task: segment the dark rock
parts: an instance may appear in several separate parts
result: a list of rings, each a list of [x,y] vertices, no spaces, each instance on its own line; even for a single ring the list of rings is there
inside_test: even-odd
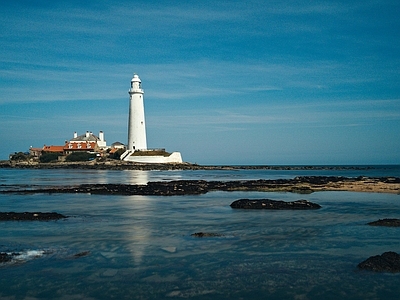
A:
[[[375,226],[379,226],[396,227],[400,227],[400,219],[379,219],[379,220],[368,223],[368,225]]]
[[[80,252],[73,255],[73,258],[78,258],[82,257],[87,256],[90,254],[90,251],[82,251],[84,252]]]
[[[390,272],[395,273],[400,272],[400,256],[398,253],[394,252],[386,252],[381,255],[379,255],[373,256],[364,261],[359,264],[358,263],[358,268],[363,270],[367,270],[377,272]]]
[[[14,257],[20,255],[20,253],[11,252],[13,253],[0,252],[0,263],[10,262],[13,258]]]
[[[223,236],[222,234],[214,233],[200,232],[195,233],[191,234],[191,236],[198,237],[218,237]]]
[[[318,209],[322,207],[319,204],[313,203],[306,200],[299,200],[292,202],[288,202],[276,200],[266,199],[240,199],[235,201],[230,205],[232,208],[251,209],[266,209],[285,210],[283,209],[290,210],[297,210],[314,209]]]
[[[11,261],[12,257],[13,256],[9,254],[4,252],[0,252],[0,263],[8,262]]]
[[[25,212],[21,213],[11,212],[0,212],[0,221],[32,221],[36,220],[43,221],[55,220],[67,218],[67,217],[61,214],[53,212],[41,213],[43,212]]]

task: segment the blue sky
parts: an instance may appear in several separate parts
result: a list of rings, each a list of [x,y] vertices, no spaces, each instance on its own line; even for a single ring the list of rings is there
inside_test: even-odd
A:
[[[270,1],[266,0],[230,1],[46,1],[13,1],[0,1],[0,159],[7,159],[10,152],[27,150],[29,146],[60,145],[72,138],[74,130],[81,134],[88,130],[96,133],[103,129],[108,144],[119,141],[127,144],[128,90],[133,73],[139,74],[144,91],[148,147],[181,152],[185,161],[205,164],[400,164],[400,2],[395,0],[334,1]]]

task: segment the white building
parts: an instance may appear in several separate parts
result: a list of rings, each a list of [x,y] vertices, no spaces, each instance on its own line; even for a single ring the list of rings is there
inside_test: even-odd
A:
[[[107,148],[105,139],[104,138],[104,132],[102,131],[99,132],[99,136],[94,135],[92,132],[86,131],[86,133],[78,136],[77,132],[74,132],[73,139],[72,139],[68,142],[72,144],[74,143],[81,144],[86,143],[90,143],[95,142],[100,149],[104,149]]]
[[[120,157],[121,160],[144,163],[182,163],[182,158],[180,152],[167,153],[164,149],[152,150],[147,149],[144,107],[144,97],[143,99],[144,92],[141,86],[141,81],[138,75],[135,73],[131,81],[131,86],[128,92],[130,96],[128,128],[128,142],[127,149]]]

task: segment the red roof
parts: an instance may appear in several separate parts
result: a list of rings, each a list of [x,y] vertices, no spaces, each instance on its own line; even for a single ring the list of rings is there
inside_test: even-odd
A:
[[[44,145],[42,149],[42,151],[49,152],[54,152],[63,153],[64,147],[65,146],[53,146],[55,145],[48,146]]]
[[[112,154],[118,151],[120,149],[116,148],[112,148],[109,152],[111,154]]]

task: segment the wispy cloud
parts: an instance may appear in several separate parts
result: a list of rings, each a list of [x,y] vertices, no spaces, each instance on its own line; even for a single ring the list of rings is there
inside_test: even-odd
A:
[[[299,127],[342,127],[347,126],[351,127],[378,124],[383,121],[400,121],[400,99],[395,100],[369,100],[361,101],[357,100],[347,101],[330,102],[279,104],[250,105],[233,108],[219,109],[217,110],[209,109],[202,112],[192,111],[180,111],[168,114],[157,115],[150,115],[148,124],[152,127],[173,127],[180,128],[187,127],[191,128],[200,127],[204,127],[216,129],[222,126],[229,128],[241,128],[245,125],[255,126],[288,125]]]
[[[351,72],[348,66],[334,62],[316,62],[305,65],[299,64],[284,63],[280,64],[234,63],[211,61],[196,61],[187,63],[134,65],[124,64],[111,65],[84,63],[61,64],[52,66],[47,64],[21,64],[0,71],[0,78],[4,79],[0,87],[1,92],[0,103],[15,102],[56,101],[60,100],[117,99],[126,97],[126,91],[129,87],[129,82],[133,71],[137,71],[142,78],[146,96],[155,99],[199,99],[203,97],[215,97],[221,95],[246,95],[248,99],[252,97],[252,93],[278,91],[284,92],[293,89],[307,89],[317,91],[323,89],[335,89],[342,85],[371,83],[381,78],[374,78],[372,73],[368,74],[355,74],[352,78],[344,77],[344,74]],[[30,92],[26,93],[27,88]]]

